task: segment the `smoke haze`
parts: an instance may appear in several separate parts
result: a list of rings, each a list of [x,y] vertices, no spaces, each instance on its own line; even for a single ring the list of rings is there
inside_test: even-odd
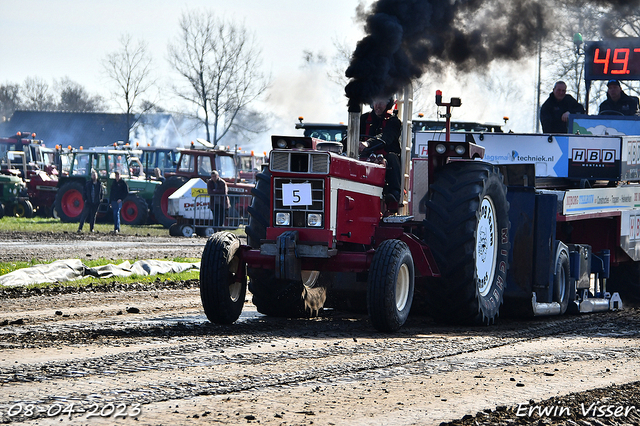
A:
[[[365,23],[366,36],[358,42],[345,74],[350,80],[344,90],[351,107],[370,102],[375,96],[389,96],[397,92],[405,85],[418,78],[427,70],[438,72],[445,66],[453,65],[457,71],[466,72],[482,70],[495,60],[517,60],[533,55],[539,39],[543,39],[550,33],[555,21],[553,13],[558,3],[546,0],[377,0],[367,12],[362,4],[358,7],[357,14]],[[617,9],[637,7],[640,0],[594,0],[590,1],[566,0],[568,4],[579,5],[590,4]]]

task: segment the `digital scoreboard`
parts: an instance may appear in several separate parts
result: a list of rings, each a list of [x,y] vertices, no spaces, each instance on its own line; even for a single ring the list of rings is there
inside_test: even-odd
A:
[[[618,38],[608,40],[585,42],[585,80],[608,80],[612,79],[623,80],[640,80],[640,38]]]

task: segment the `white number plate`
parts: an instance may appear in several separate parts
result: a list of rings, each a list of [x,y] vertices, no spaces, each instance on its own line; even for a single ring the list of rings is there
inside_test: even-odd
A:
[[[282,190],[283,198],[283,205],[287,206],[312,205],[311,184],[309,183],[299,183],[297,184],[283,184]]]

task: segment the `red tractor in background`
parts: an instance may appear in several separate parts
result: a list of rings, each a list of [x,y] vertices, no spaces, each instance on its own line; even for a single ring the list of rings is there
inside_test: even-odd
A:
[[[20,215],[31,217],[35,212],[45,217],[57,217],[56,213],[53,207],[57,189],[58,176],[61,172],[65,154],[61,147],[51,148],[46,148],[42,140],[38,140],[35,133],[16,132],[16,135],[5,138],[0,138],[0,173],[18,176],[25,182],[28,199],[22,206]]]
[[[204,141],[209,145],[197,149],[192,142],[191,149],[178,149],[179,156],[175,171],[166,173],[165,180],[155,191],[153,198],[153,213],[157,222],[162,224],[166,228],[170,228],[177,220],[168,213],[168,199],[175,191],[186,183],[189,179],[198,177],[208,181],[212,170],[217,170],[221,178],[227,182],[229,194],[243,195],[249,194],[254,185],[243,182],[237,180],[238,172],[233,152],[213,148],[210,143]]]

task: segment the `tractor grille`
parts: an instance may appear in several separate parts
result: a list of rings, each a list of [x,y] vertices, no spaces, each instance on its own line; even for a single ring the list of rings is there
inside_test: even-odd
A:
[[[304,173],[323,174],[329,174],[330,155],[325,152],[307,152],[285,151],[272,152],[270,167],[272,171]]]
[[[323,215],[324,209],[324,180],[298,179],[274,178],[274,213],[282,212],[291,214],[291,222],[289,226],[294,227],[304,228],[308,227],[307,214],[319,214]],[[283,200],[283,184],[311,184],[311,204],[296,206],[284,205]]]

